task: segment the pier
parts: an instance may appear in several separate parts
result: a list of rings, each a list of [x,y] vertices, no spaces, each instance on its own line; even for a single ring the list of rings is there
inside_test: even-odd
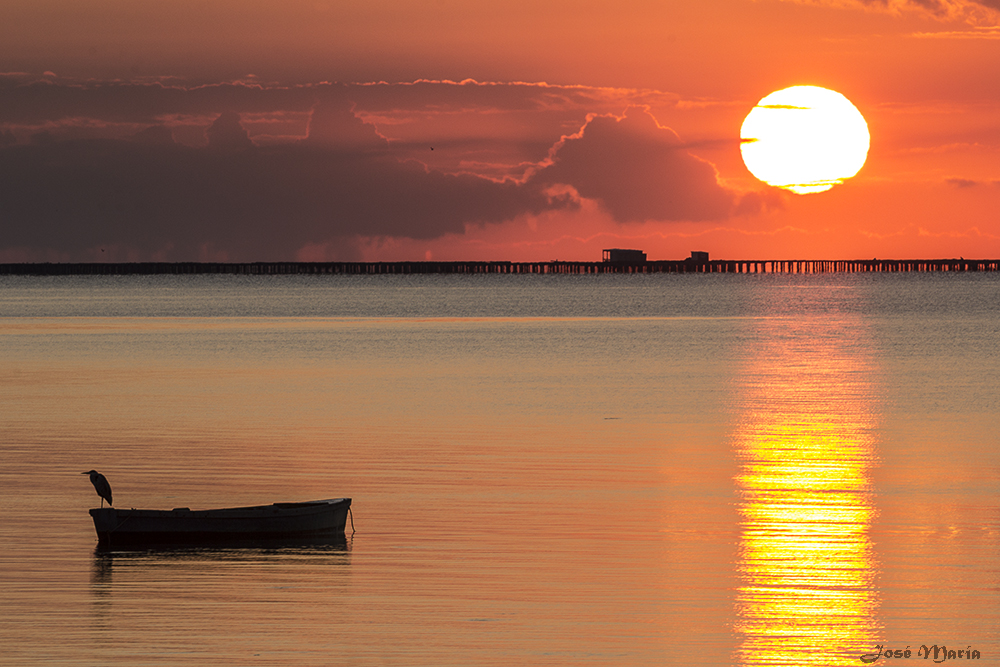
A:
[[[557,260],[542,262],[480,261],[344,262],[253,262],[249,263],[183,262],[87,263],[0,263],[0,275],[54,276],[59,275],[147,275],[170,274],[307,275],[460,274],[622,274],[681,273],[789,274],[947,272],[988,272],[1000,270],[1000,259],[955,259],[787,260],[713,260],[709,261],[671,260],[627,262],[600,261],[596,262],[562,261]]]

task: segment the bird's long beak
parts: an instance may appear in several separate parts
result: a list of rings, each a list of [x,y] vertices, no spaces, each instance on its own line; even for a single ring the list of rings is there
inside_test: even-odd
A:
[[[88,472],[83,472],[79,474],[85,475],[89,474],[89,470]]]

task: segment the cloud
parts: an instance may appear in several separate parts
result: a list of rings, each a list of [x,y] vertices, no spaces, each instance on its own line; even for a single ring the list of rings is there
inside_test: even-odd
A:
[[[389,147],[389,142],[381,135],[373,124],[367,123],[357,117],[353,111],[345,106],[333,104],[320,104],[313,108],[308,121],[306,142],[313,145],[335,147],[339,150],[347,150],[384,153]]]
[[[510,181],[500,182],[469,174],[449,174],[432,171],[415,161],[400,161],[386,154],[386,142],[357,118],[348,123],[344,110],[316,110],[315,134],[295,144],[255,147],[233,111],[221,114],[207,131],[208,147],[194,148],[170,142],[162,128],[149,128],[130,141],[103,139],[39,142],[0,149],[0,222],[5,247],[39,248],[66,254],[100,246],[124,247],[141,256],[162,256],[190,260],[207,247],[219,249],[232,260],[290,259],[307,244],[381,235],[432,238],[448,232],[461,232],[468,223],[498,222],[522,215],[573,205],[567,198],[551,198],[539,188]]]
[[[711,164],[688,153],[673,130],[660,126],[648,110],[631,106],[622,117],[610,115],[592,116],[578,133],[564,138],[552,148],[549,164],[533,174],[529,181],[550,185],[562,184],[572,186],[580,196],[598,200],[618,222],[639,222],[647,220],[717,220],[728,216],[734,204],[734,193],[720,185],[715,169]]]
[[[678,95],[654,90],[520,82],[437,81],[425,80],[397,83],[381,82],[348,84],[327,82],[287,86],[267,85],[245,82],[227,82],[187,87],[173,80],[147,82],[78,80],[0,73],[0,90],[5,102],[0,108],[0,124],[45,122],[74,117],[102,118],[107,122],[127,122],[150,123],[163,115],[192,116],[217,115],[220,109],[234,110],[244,114],[283,110],[309,111],[316,104],[350,103],[359,117],[373,116],[398,120],[397,114],[421,114],[462,113],[472,109],[491,115],[499,113],[561,114],[565,118],[567,111],[581,112],[580,120],[589,112],[602,113],[634,103],[666,108],[678,103]]]
[[[942,20],[956,20],[978,25],[997,25],[1000,20],[1000,0],[785,0],[798,3],[845,8],[855,8],[895,14],[908,13],[916,13]]]
[[[772,188],[767,190],[746,192],[740,196],[733,213],[736,216],[751,216],[773,211],[785,210],[785,201],[783,192],[776,188]]]
[[[137,143],[166,146],[175,144],[170,128],[161,125],[152,125],[136,133],[131,139]]]
[[[1000,40],[1000,27],[996,26],[973,26],[972,30],[939,31],[935,32],[921,32],[915,33],[911,36],[920,39],[946,39],[969,40]]]
[[[221,114],[206,131],[208,142],[208,148],[217,151],[248,151],[253,149],[254,145],[247,132],[240,123],[240,114],[230,111]]]
[[[438,82],[358,85],[322,84],[284,88],[242,83],[182,88],[160,82],[138,84],[25,80],[22,76],[0,77],[0,94],[8,93],[0,117],[0,251],[16,248],[25,258],[189,260],[193,259],[280,260],[319,256],[352,260],[375,239],[436,239],[481,226],[598,206],[618,223],[718,220],[782,207],[781,197],[771,192],[739,194],[721,184],[713,164],[691,155],[674,131],[659,124],[648,107],[629,107],[624,115],[583,112],[584,108],[624,107],[630,91],[541,84],[494,84]],[[632,90],[637,98],[673,104],[673,96]]]
[[[961,189],[975,187],[981,184],[979,181],[963,178],[948,178],[944,180],[949,184]]]

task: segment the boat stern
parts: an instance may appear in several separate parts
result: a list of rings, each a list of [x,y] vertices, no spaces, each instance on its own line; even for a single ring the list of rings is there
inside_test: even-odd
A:
[[[95,529],[100,541],[106,541],[117,524],[117,510],[113,508],[108,507],[106,508],[95,508],[88,510],[94,522]]]

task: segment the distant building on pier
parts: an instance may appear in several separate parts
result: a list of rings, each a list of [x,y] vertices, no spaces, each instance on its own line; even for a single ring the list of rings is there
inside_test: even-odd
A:
[[[690,257],[686,261],[694,263],[705,263],[709,262],[709,253],[702,251],[692,251]]]
[[[640,263],[648,261],[645,253],[641,250],[631,249],[621,249],[616,248],[612,249],[603,249],[603,261],[614,263]]]

